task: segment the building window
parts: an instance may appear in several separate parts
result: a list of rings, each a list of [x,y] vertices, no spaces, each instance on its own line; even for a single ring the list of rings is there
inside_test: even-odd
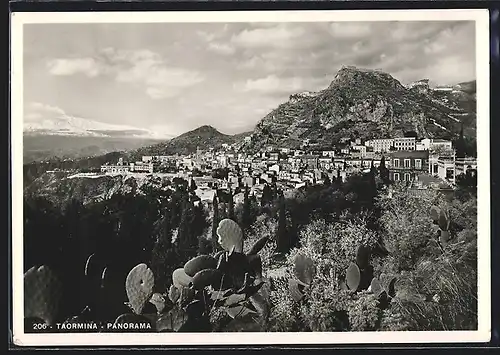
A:
[[[411,160],[409,159],[404,159],[404,167],[406,168],[410,168],[411,166]]]
[[[410,174],[409,173],[405,173],[404,176],[404,181],[410,181]]]
[[[394,173],[393,177],[394,179],[394,181],[399,181],[400,179],[399,173]]]
[[[395,168],[399,168],[399,159],[394,159],[394,162],[393,163]]]
[[[417,169],[421,169],[422,167],[422,163],[421,159],[415,159],[415,168]]]

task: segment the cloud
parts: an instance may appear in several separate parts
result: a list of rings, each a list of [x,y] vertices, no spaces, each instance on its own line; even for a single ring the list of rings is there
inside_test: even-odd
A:
[[[58,107],[49,105],[47,104],[36,102],[30,102],[27,107],[27,111],[33,111],[39,113],[49,113],[62,115],[65,114],[64,110]]]
[[[280,24],[274,26],[261,28],[249,29],[245,29],[237,34],[233,35],[230,42],[236,45],[247,48],[272,47],[294,47],[294,40],[306,33],[303,28],[296,25]]]
[[[56,59],[50,60],[47,64],[49,71],[52,75],[64,76],[76,74],[80,73],[88,76],[89,77],[96,77],[101,73],[101,69],[98,63],[92,58],[76,58],[72,59]]]
[[[337,39],[340,38],[356,39],[357,38],[364,38],[372,33],[372,24],[368,23],[344,22],[336,22],[330,24],[328,30],[331,35]]]
[[[235,88],[240,91],[247,92],[256,92],[264,94],[290,94],[302,91],[310,90],[312,91],[316,90],[319,84],[325,80],[322,78],[289,77],[281,78],[273,74],[266,77],[255,79],[248,79],[243,83],[235,84]]]
[[[215,43],[215,42],[209,44],[208,49],[213,52],[223,55],[231,55],[235,53],[236,49],[232,46],[228,44],[222,43]]]
[[[70,75],[81,72],[91,77],[95,77],[102,74],[109,74],[119,83],[128,83],[144,86],[145,93],[154,99],[159,99],[176,96],[184,89],[202,82],[204,78],[202,74],[196,71],[170,65],[164,60],[160,54],[147,49],[133,50],[119,50],[109,47],[100,51],[99,55],[95,58],[71,59],[54,59],[48,62],[51,73],[55,75]]]

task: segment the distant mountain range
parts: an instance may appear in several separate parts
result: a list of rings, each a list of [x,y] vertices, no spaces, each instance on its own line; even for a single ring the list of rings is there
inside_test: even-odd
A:
[[[162,132],[158,132],[126,125],[118,125],[105,123],[89,119],[71,116],[64,114],[55,114],[40,120],[29,120],[25,119],[23,123],[23,131],[25,136],[39,136],[43,135],[56,136],[118,138],[162,139],[168,139],[174,137],[174,135]]]
[[[63,113],[55,113],[40,120],[26,119],[23,123],[23,147],[24,163],[55,158],[76,158],[100,155],[115,151],[130,150],[154,144],[171,138],[176,135],[124,125],[115,125],[78,117],[70,116]]]

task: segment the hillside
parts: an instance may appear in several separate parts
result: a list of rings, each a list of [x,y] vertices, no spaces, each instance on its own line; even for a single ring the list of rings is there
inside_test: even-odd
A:
[[[116,193],[137,193],[139,188],[145,183],[154,184],[157,182],[152,177],[146,176],[141,177],[125,176],[108,176],[86,177],[73,177],[72,173],[56,172],[45,172],[24,189],[24,196],[35,195],[39,197],[44,197],[56,205],[66,205],[72,198],[81,201],[85,204],[108,199]]]
[[[425,80],[420,85],[405,87],[388,73],[351,67],[343,67],[336,75],[329,87],[319,92],[305,95],[292,95],[289,101],[282,104],[272,111],[257,124],[251,149],[256,150],[271,144],[290,147],[297,146],[305,139],[315,141],[322,146],[331,146],[344,137],[368,139],[380,137],[394,137],[403,136],[406,131],[415,131],[421,137],[452,139],[456,137],[460,129],[460,123],[464,122],[465,135],[475,135],[475,98],[474,85],[470,83],[463,83],[447,90],[436,90],[429,88]]]
[[[211,148],[220,148],[222,144],[233,144],[243,139],[245,133],[242,134],[232,135],[223,134],[213,127],[208,125],[204,125],[174,138],[168,141],[142,148],[140,148],[131,153],[131,159],[137,159],[144,155],[161,155],[184,154],[188,154],[196,152],[197,148],[205,150]]]

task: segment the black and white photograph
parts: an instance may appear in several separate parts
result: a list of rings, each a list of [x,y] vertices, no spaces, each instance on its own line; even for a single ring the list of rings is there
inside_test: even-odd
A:
[[[18,345],[124,345],[474,342],[490,340],[489,113],[489,51],[488,12],[482,10],[346,11],[119,13],[12,13],[12,272],[14,296],[14,342]]]

